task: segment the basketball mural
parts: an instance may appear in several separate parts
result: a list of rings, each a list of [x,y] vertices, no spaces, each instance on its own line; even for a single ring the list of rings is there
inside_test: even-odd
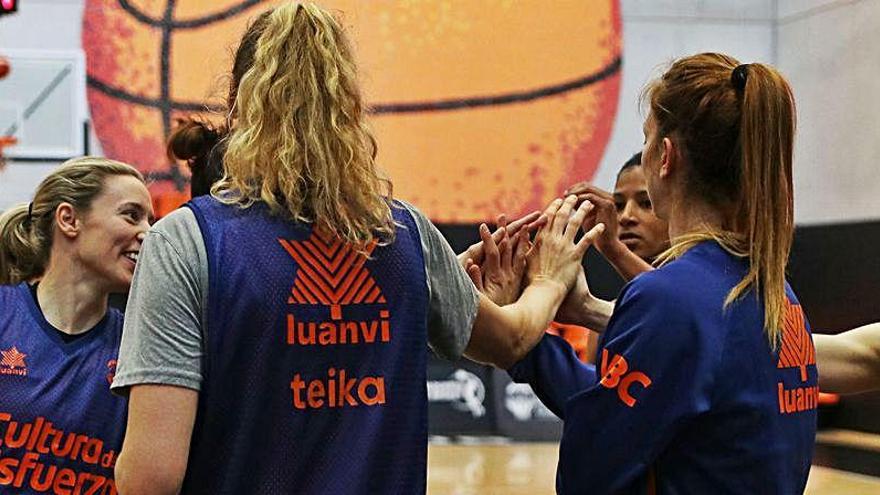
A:
[[[514,213],[541,207],[572,182],[591,178],[601,158],[613,124],[620,84],[621,28],[618,0],[573,0],[556,2],[499,0],[372,1],[330,0],[319,3],[337,10],[353,39],[361,69],[361,78],[379,144],[379,162],[394,181],[396,196],[415,202],[436,222],[472,223],[485,220],[502,211]],[[238,0],[86,0],[82,42],[87,55],[88,97],[95,130],[106,155],[136,165],[154,181],[151,187],[161,214],[185,201],[186,169],[166,159],[163,144],[177,117],[195,114],[221,119],[232,52],[249,19],[278,1]]]

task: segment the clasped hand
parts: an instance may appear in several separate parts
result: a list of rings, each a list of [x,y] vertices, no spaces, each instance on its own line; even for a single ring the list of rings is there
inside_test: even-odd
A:
[[[508,225],[503,215],[498,219],[499,228],[492,234],[484,223],[480,228],[481,242],[472,246],[458,257],[477,288],[500,307],[515,302],[527,284],[547,284],[557,287],[561,294],[567,294],[583,276],[582,259],[586,251],[605,230],[604,223],[595,223],[589,231],[576,242],[575,238],[593,208],[591,201],[584,201],[577,207],[578,198],[574,195],[555,200],[541,214],[533,213]],[[536,234],[532,242],[529,233],[536,230]]]

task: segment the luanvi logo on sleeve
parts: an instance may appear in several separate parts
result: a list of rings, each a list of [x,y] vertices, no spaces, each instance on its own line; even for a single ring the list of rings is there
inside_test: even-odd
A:
[[[782,370],[798,369],[801,383],[808,381],[808,366],[815,366],[816,362],[815,349],[811,338],[806,329],[805,319],[801,306],[792,304],[786,299],[786,304],[782,340],[777,367]],[[784,383],[780,380],[777,385],[779,408],[780,414],[787,414],[817,409],[819,390],[818,386],[808,386],[796,387],[789,389],[785,388]]]

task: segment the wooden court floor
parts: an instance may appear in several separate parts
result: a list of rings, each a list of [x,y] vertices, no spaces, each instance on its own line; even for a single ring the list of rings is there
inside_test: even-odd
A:
[[[555,471],[558,454],[558,444],[552,443],[477,444],[472,445],[432,443],[429,447],[428,466],[428,494],[433,495],[534,495],[553,494]],[[805,494],[813,495],[833,495],[880,494],[880,479],[818,466],[813,466]]]

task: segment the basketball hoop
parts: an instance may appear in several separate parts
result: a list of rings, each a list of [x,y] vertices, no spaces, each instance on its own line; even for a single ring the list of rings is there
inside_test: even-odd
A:
[[[12,146],[17,143],[17,139],[12,136],[0,136],[0,170],[5,164],[5,160],[3,152],[4,148],[8,146]],[[6,78],[10,71],[10,65],[8,60],[4,57],[0,56],[0,79]]]
[[[5,159],[3,154],[3,150],[5,147],[14,145],[17,141],[13,136],[0,136],[0,169],[5,165]],[[8,61],[5,57],[0,56],[0,79],[6,78],[10,71],[10,65]]]
[[[14,146],[17,142],[17,138],[10,136],[0,136],[0,170],[2,170],[6,164],[6,160],[3,153],[3,149],[8,146]]]

